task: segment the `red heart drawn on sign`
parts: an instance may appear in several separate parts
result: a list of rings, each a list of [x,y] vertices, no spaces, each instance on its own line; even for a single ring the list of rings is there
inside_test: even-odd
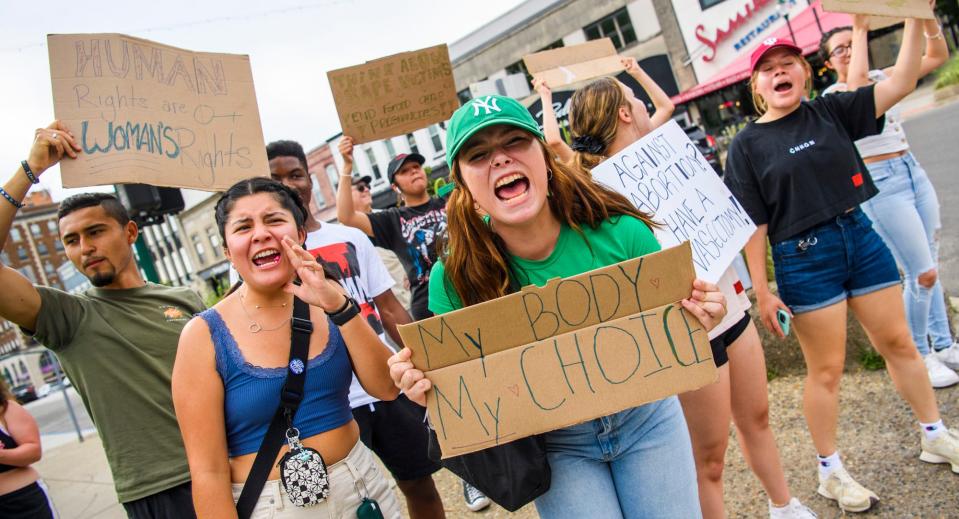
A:
[[[515,384],[511,386],[507,386],[507,390],[508,388],[514,395],[518,397],[519,391],[519,389],[518,384]]]
[[[660,280],[657,276],[657,278],[654,278],[650,279],[650,283],[656,288],[658,289],[660,284]]]

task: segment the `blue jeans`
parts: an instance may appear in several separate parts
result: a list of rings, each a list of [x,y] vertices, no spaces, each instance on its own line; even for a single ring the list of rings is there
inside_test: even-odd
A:
[[[534,502],[542,519],[568,518],[628,519],[653,518],[701,518],[694,461],[686,425],[678,399],[674,396],[615,414],[551,432],[546,434],[547,453],[552,473],[550,490]]]
[[[865,295],[900,283],[900,275],[893,256],[878,234],[873,230],[870,220],[860,209],[856,208],[785,240],[772,244],[772,251],[776,280],[780,299],[796,314],[813,311],[839,303],[849,298]]]
[[[890,249],[904,273],[904,299],[907,319],[915,342],[921,355],[930,353],[927,335],[937,350],[949,347],[953,342],[949,327],[942,285],[938,280],[932,287],[922,287],[917,280],[919,275],[938,267],[939,232],[941,227],[939,205],[934,187],[924,171],[910,152],[904,156],[868,164],[869,171],[880,193],[861,206],[872,221],[876,230]]]

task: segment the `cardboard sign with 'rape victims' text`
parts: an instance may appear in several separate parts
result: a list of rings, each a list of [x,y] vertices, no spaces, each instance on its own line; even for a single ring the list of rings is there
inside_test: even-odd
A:
[[[602,76],[616,74],[625,69],[611,40],[608,37],[576,45],[547,50],[524,56],[523,60],[529,73],[538,79],[543,79],[550,88],[566,85]]]
[[[677,247],[567,278],[552,280],[542,287],[529,286],[516,293],[398,328],[405,343],[413,352],[411,360],[433,384],[426,398],[431,423],[436,431],[444,458],[460,455],[590,420],[712,383],[717,379],[707,335],[697,319],[677,302],[690,294],[694,274],[689,243]]]
[[[77,159],[60,161],[64,188],[123,183],[135,183],[216,191],[224,190],[238,181],[255,176],[267,176],[269,172],[249,57],[242,55],[195,52],[119,34],[67,34],[47,36],[55,115],[72,131],[82,149]]]
[[[364,143],[408,133],[448,119],[459,106],[448,50],[446,44],[389,56],[358,65],[327,72],[343,134],[352,137],[355,143]]]

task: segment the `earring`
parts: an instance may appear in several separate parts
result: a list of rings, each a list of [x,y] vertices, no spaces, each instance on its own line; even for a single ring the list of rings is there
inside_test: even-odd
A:
[[[547,178],[547,197],[551,197],[552,193],[551,192],[551,188],[549,183],[552,179],[553,177],[553,173],[552,171],[549,167],[547,170],[548,175]]]

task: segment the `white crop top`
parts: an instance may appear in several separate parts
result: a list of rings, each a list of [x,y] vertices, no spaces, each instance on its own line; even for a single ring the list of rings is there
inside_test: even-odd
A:
[[[883,130],[880,134],[860,139],[855,142],[861,157],[866,158],[891,153],[908,150],[909,146],[905,133],[902,127],[901,106],[897,103],[885,113],[885,124]],[[875,82],[889,78],[882,70],[873,70],[868,73],[869,80]],[[836,83],[826,88],[823,92],[824,95],[838,91],[845,91],[847,85],[843,83]]]

